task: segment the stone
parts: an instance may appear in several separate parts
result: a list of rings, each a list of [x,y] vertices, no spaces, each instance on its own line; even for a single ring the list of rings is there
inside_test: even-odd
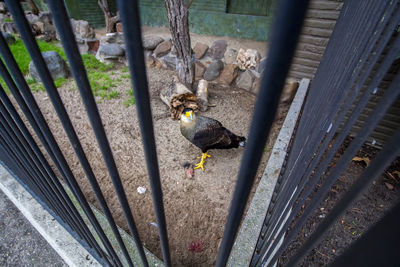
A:
[[[89,52],[97,52],[100,44],[100,42],[98,39],[94,38],[90,38],[86,39],[87,38],[82,38],[76,37],[78,48],[81,54],[85,54]]]
[[[229,86],[237,76],[238,74],[238,69],[236,65],[232,64],[226,64],[221,73],[218,80],[218,83],[225,86]]]
[[[145,63],[147,68],[154,66],[156,62],[153,56],[151,55],[147,56],[149,57],[145,57]]]
[[[36,25],[37,29],[38,28],[40,33],[44,33],[44,23],[40,21],[38,21],[33,25]]]
[[[36,36],[36,40],[37,39],[44,42],[49,42],[53,40],[52,36],[46,35],[47,34],[43,34]]]
[[[252,87],[251,92],[257,95],[259,93],[259,89],[261,82],[261,78],[255,77],[253,83]]]
[[[36,35],[40,35],[42,32],[40,28],[37,24],[30,24],[32,31],[32,32],[36,37]]]
[[[257,66],[261,58],[261,57],[258,51],[253,49],[249,49],[245,50],[241,48],[238,53],[237,58],[237,62],[238,66],[241,70],[250,69],[255,69]]]
[[[117,32],[115,33],[108,33],[104,36],[101,38],[100,42],[103,43],[110,43],[123,44],[125,43],[123,34]]]
[[[223,58],[226,51],[227,45],[227,41],[225,40],[215,40],[209,49],[209,54],[213,59],[218,60]]]
[[[4,2],[0,2],[0,13],[7,13],[7,11],[8,11],[6,6]]]
[[[254,77],[250,70],[244,70],[246,71],[241,71],[238,75],[238,76],[236,80],[236,86],[239,88],[249,91],[253,90],[252,89]]]
[[[216,60],[218,61],[213,61],[207,68],[204,74],[204,79],[208,81],[212,81],[216,79],[220,74],[220,73],[224,66],[223,62],[220,60]]]
[[[158,45],[164,41],[164,39],[158,36],[153,35],[143,36],[143,48],[147,50],[154,50]]]
[[[39,21],[39,16],[35,15],[31,13],[25,15],[27,19],[29,22],[29,23],[34,24]]]
[[[225,64],[234,64],[236,61],[237,56],[238,52],[237,50],[231,48],[227,50],[224,55],[224,60]]]
[[[43,12],[39,13],[39,21],[40,21],[46,24],[46,23],[53,24],[52,21],[52,16],[50,12]]]
[[[100,45],[100,41],[97,39],[91,39],[93,40],[88,39],[86,40],[85,41],[88,46],[88,51],[91,52],[97,52]]]
[[[99,49],[98,50],[96,54],[96,58],[100,61],[103,62],[110,60],[120,60],[125,55],[125,51],[120,45],[113,43],[100,43]]]
[[[66,63],[59,54],[55,51],[46,51],[48,52],[43,52],[42,55],[53,79],[62,78],[67,78],[69,75],[69,71],[68,67]],[[29,65],[29,72],[32,77],[35,81],[40,81],[40,78],[37,70],[32,60]]]
[[[5,22],[2,26],[2,31],[5,32],[12,34],[17,34],[18,32],[17,28],[14,22]]]
[[[95,38],[95,33],[94,28],[91,27],[88,21],[82,20],[80,20],[70,19],[71,25],[75,35],[80,38]]]
[[[206,70],[206,66],[202,63],[200,61],[196,61],[195,64],[195,79],[202,79],[204,74]]]
[[[122,33],[123,31],[123,26],[121,22],[117,22],[119,23],[116,23],[116,31]]]
[[[175,56],[171,54],[167,54],[166,56],[162,57],[162,61],[165,65],[165,67],[175,70],[176,70],[177,60],[176,56]]]
[[[200,61],[203,65],[207,67],[214,61],[211,57],[207,56],[203,57]]]
[[[171,41],[163,41],[158,45],[154,51],[155,58],[156,57],[161,57],[169,53],[171,49],[172,45]]]
[[[256,68],[257,72],[262,73],[263,73],[264,69],[265,71],[266,61],[267,63],[266,59],[268,58],[265,57],[263,58],[262,58]]]
[[[207,51],[209,47],[209,46],[203,43],[199,42],[197,42],[194,47],[193,50],[194,54],[196,59],[200,59],[204,56]]]
[[[15,38],[12,34],[6,32],[2,32],[3,38],[6,40],[7,44],[11,45],[15,43],[16,39]]]

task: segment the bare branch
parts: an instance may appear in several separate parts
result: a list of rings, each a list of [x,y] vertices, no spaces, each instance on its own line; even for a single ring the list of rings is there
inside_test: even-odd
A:
[[[189,9],[193,2],[193,0],[190,0],[186,5],[186,9]]]

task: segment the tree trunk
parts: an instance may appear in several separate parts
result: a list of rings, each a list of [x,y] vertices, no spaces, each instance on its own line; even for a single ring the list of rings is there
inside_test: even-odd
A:
[[[31,11],[34,15],[39,15],[39,10],[37,6],[36,5],[33,0],[26,0],[26,1],[28,4]]]
[[[172,37],[172,40],[177,52],[177,65],[178,77],[181,83],[182,83],[191,89],[194,81],[194,65],[192,57],[191,45],[189,32],[188,19],[188,8],[184,4],[183,0],[165,0],[165,5],[167,10],[169,25]]]
[[[111,33],[116,31],[116,23],[120,21],[120,17],[118,11],[116,15],[117,16],[113,16],[109,7],[109,5],[108,0],[98,0],[98,4],[102,10],[104,14],[105,18],[106,29],[106,33]]]

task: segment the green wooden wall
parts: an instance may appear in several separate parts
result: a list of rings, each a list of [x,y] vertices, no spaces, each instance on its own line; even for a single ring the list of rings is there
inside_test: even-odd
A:
[[[189,17],[190,31],[196,33],[210,35],[227,36],[264,41],[268,40],[271,18],[271,8],[273,0],[251,0],[247,1],[235,0],[193,0],[192,5],[189,10]],[[97,4],[97,0],[64,0],[71,16],[76,19],[83,19],[88,21],[95,27],[104,27],[104,17],[102,12]],[[139,0],[142,25],[153,26],[168,26],[167,14],[164,4],[164,0]],[[111,4],[115,9],[115,0],[110,0]]]

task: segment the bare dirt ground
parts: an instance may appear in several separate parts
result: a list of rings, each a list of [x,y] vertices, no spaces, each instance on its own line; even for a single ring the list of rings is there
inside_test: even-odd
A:
[[[211,158],[205,163],[205,172],[196,169],[194,179],[184,179],[184,171],[182,164],[186,162],[197,163],[201,151],[189,142],[181,135],[178,121],[170,120],[168,107],[159,99],[159,92],[171,79],[174,72],[168,70],[149,68],[148,73],[150,87],[151,103],[167,223],[171,252],[174,266],[210,266],[214,263],[218,246],[222,236],[229,205],[236,180],[243,149],[219,150],[210,150]],[[124,79],[116,90],[120,92],[120,97],[107,100],[98,99],[98,106],[103,122],[142,241],[148,249],[161,258],[157,228],[151,224],[156,222],[153,207],[149,182],[144,157],[135,104],[127,107],[123,103],[128,98],[127,91],[131,88],[129,79]],[[88,158],[115,219],[118,225],[127,230],[127,225],[92,129],[75,83],[71,80],[65,85],[58,89]],[[203,114],[221,121],[223,125],[237,134],[247,136],[248,130],[256,96],[245,91],[233,88],[221,88],[217,86],[210,86],[210,103],[216,105]],[[35,97],[72,170],[88,200],[99,208],[90,186],[49,99],[46,92],[37,92]],[[259,178],[266,163],[270,150],[284,120],[289,105],[282,104],[262,161],[258,174]],[[203,244],[199,251],[195,252],[189,250],[190,245],[194,240]],[[118,68],[113,71],[112,77],[116,79],[122,76],[122,71]],[[143,194],[136,192],[140,185],[148,190]]]
[[[399,177],[395,172],[400,170],[400,158],[397,158],[385,172],[376,180],[356,203],[347,211],[341,217],[327,232],[322,242],[306,256],[299,266],[326,266],[345,250],[347,246],[360,237],[371,225],[379,220],[393,205],[398,204],[398,200],[400,195]],[[285,266],[290,259],[307,239],[337,202],[351,186],[364,170],[366,166],[365,162],[358,162],[352,161],[348,166],[331,189],[326,198],[315,211],[308,220],[298,236],[294,239],[286,250],[278,263],[278,266]],[[378,151],[369,146],[364,146],[357,154],[358,157],[365,157],[372,159]],[[346,143],[342,149],[350,142],[351,138],[348,138]],[[338,153],[336,159],[342,154]]]

